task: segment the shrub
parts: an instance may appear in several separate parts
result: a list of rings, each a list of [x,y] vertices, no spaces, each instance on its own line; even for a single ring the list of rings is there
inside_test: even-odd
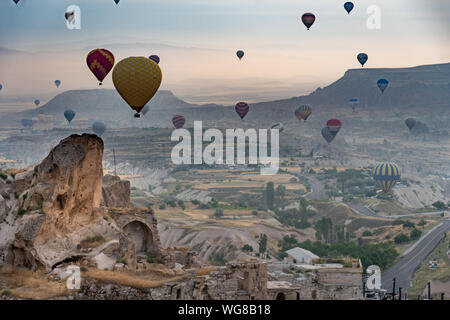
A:
[[[1,179],[5,180],[9,177],[5,174],[3,173],[0,173],[0,178],[3,178]]]
[[[147,258],[147,262],[150,263],[162,264],[164,263],[164,259],[163,261],[162,257],[158,256],[154,257],[156,256],[148,256]]]
[[[165,210],[166,209],[166,205],[165,204],[161,204],[159,207],[160,210]]]
[[[418,226],[423,226],[427,224],[427,222],[423,219],[422,218],[418,224]]]
[[[369,230],[365,230],[362,234],[362,236],[367,237],[369,237],[373,235],[371,231]]]
[[[412,240],[416,240],[420,238],[422,234],[423,233],[419,230],[415,228],[415,230],[414,228],[410,234],[411,241]]]
[[[195,205],[199,205],[200,203],[200,201],[195,199],[190,202]]]
[[[403,234],[399,234],[394,238],[394,242],[397,244],[401,244],[406,243],[410,240],[408,236],[409,235]]]
[[[241,249],[242,251],[247,252],[253,252],[253,250],[252,246],[251,246],[247,244],[245,244]]]

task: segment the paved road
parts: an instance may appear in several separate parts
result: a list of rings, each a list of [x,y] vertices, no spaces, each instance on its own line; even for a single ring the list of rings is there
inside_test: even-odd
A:
[[[305,198],[310,199],[317,200],[321,198],[326,194],[325,188],[324,188],[322,183],[314,176],[307,176],[307,178],[310,184],[311,188],[311,192],[310,192],[304,196]]]
[[[424,260],[433,250],[438,244],[446,232],[450,231],[450,220],[447,219],[440,222],[443,224],[432,231],[419,241],[409,253],[405,255],[395,264],[390,268],[382,273],[382,288],[388,290],[388,292],[392,290],[392,279],[396,277],[396,290],[398,293],[398,288],[402,286],[402,292],[407,292],[410,285],[410,281],[413,277],[414,274]]]

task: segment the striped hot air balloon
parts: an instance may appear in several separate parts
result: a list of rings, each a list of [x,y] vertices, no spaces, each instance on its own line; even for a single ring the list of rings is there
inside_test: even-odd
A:
[[[240,102],[236,104],[235,109],[237,113],[240,117],[242,119],[246,116],[249,110],[249,105],[247,103],[243,102]]]
[[[176,129],[182,129],[186,121],[185,117],[182,115],[174,115],[172,119],[172,122],[174,126]]]
[[[379,163],[375,168],[373,173],[373,177],[377,185],[381,187],[384,193],[388,193],[400,179],[401,174],[399,168],[396,164],[392,163]]]
[[[304,14],[303,14],[301,19],[302,19],[303,24],[307,27],[307,30],[309,30],[311,26],[312,26],[315,21],[315,15],[311,13],[306,13]]]
[[[340,120],[336,119],[333,118],[333,119],[328,120],[326,124],[329,131],[334,134],[337,134],[341,128],[342,127],[342,123]]]
[[[95,49],[90,52],[87,56],[87,65],[91,71],[100,82],[99,85],[102,85],[102,82],[104,79],[112,69],[114,65],[115,60],[114,59],[114,55],[109,51],[105,49]]]
[[[310,106],[308,105],[303,105],[296,109],[295,114],[298,119],[306,121],[311,114],[312,114],[312,110]]]

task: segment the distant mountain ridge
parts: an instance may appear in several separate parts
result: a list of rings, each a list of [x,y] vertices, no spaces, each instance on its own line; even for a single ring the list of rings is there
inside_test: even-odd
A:
[[[432,108],[439,111],[448,111],[450,98],[450,62],[445,64],[427,65],[409,68],[351,69],[345,72],[344,76],[326,87],[317,89],[309,95],[280,100],[252,104],[245,123],[255,125],[267,125],[275,121],[292,121],[293,110],[301,104],[306,103],[323,110],[331,110],[335,108],[349,108],[348,100],[355,97],[359,99],[362,108],[383,107],[394,107],[398,109],[414,107]],[[242,123],[234,111],[234,106],[225,107],[220,105],[212,104],[202,105],[190,104],[178,98],[170,91],[160,90],[149,103],[150,111],[137,122],[133,117],[133,112],[115,90],[97,89],[95,90],[74,90],[64,92],[56,96],[40,108],[20,114],[20,118],[27,118],[36,116],[40,113],[53,115],[55,119],[63,121],[63,111],[70,108],[77,112],[76,118],[89,118],[91,122],[100,120],[112,127],[126,127],[131,126],[146,127],[150,126],[159,127],[171,127],[171,119],[174,114],[182,113],[187,117],[187,126],[191,126],[194,119],[204,121],[209,125],[214,124],[225,125]],[[379,78],[385,78],[389,80],[389,86],[383,95],[375,84]]]

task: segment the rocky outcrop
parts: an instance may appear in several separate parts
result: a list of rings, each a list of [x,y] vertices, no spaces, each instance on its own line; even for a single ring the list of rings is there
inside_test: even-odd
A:
[[[123,182],[118,176],[106,175],[103,178],[102,198],[101,205],[107,207],[125,208],[130,207],[130,182],[125,180]]]
[[[107,209],[100,207],[102,199],[103,170],[102,166],[103,142],[97,135],[85,134],[71,136],[61,141],[40,164],[17,175],[15,180],[10,183],[0,183],[1,196],[9,199],[0,200],[0,207],[4,206],[5,212],[0,220],[0,264],[4,262],[17,266],[34,269],[43,268],[49,269],[67,261],[76,261],[82,258],[90,258],[98,267],[109,268],[119,261],[126,263],[129,269],[135,269],[137,252],[144,254],[150,253],[155,256],[160,256],[159,238],[156,228],[156,220],[151,212],[124,211],[121,215],[121,221],[128,217],[128,225],[120,224]],[[129,183],[112,178],[107,177],[105,187],[107,195],[106,204],[117,206],[129,204]],[[130,232],[129,224],[140,227],[142,232]]]

